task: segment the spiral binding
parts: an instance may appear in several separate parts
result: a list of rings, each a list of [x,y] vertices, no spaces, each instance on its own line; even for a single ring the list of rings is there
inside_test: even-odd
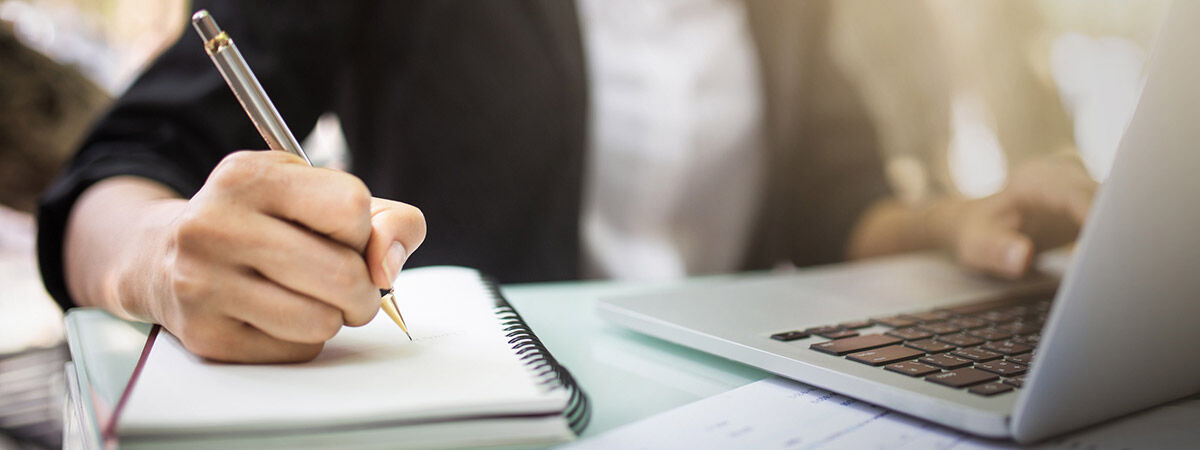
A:
[[[532,331],[517,311],[509,304],[500,291],[497,283],[491,278],[483,276],[483,282],[496,302],[495,311],[515,353],[535,374],[540,384],[550,391],[557,389],[566,389],[570,395],[568,403],[562,415],[567,419],[569,426],[577,436],[588,426],[591,418],[589,399],[570,372],[558,362]]]

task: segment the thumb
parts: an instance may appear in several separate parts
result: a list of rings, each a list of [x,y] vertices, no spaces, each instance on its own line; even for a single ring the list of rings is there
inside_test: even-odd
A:
[[[1027,272],[1032,262],[1034,247],[1032,240],[1015,229],[992,223],[977,223],[963,231],[957,247],[957,257],[966,266],[1011,279],[1019,278]]]
[[[424,217],[420,210],[410,205],[385,199],[372,198],[371,232],[364,255],[374,284],[381,289],[391,289],[393,280],[410,255],[418,248],[425,238],[426,226]]]

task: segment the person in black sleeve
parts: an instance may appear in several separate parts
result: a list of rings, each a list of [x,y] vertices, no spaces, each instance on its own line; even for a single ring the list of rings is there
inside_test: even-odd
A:
[[[871,127],[855,94],[830,62],[822,37],[826,4],[818,2],[700,1],[704,16],[729,27],[700,27],[705,52],[662,52],[678,60],[661,66],[637,66],[638,59],[620,57],[623,30],[604,20],[603,2],[544,0],[480,2],[419,0],[402,2],[198,2],[227,28],[292,130],[308,130],[325,111],[339,115],[349,147],[352,173],[310,167],[284,152],[244,151],[266,147],[192,33],[186,33],[143,74],[98,125],[40,203],[38,250],[45,286],[62,306],[99,305],[121,317],[163,324],[198,356],[243,362],[311,360],[342,325],[365,325],[378,311],[379,293],[403,266],[452,264],[476,267],[506,283],[616,276],[636,270],[669,275],[768,268],[781,262],[806,265],[927,248],[948,248],[966,265],[1013,278],[1026,272],[1036,248],[1070,239],[1078,230],[1095,187],[1084,171],[1043,165],[1013,179],[1006,191],[983,200],[942,200],[911,208],[892,199]],[[623,101],[642,102],[631,119],[621,117]],[[696,25],[685,22],[645,28],[662,32]],[[694,100],[697,96],[722,100],[718,109]],[[716,65],[703,55],[726,55]]]

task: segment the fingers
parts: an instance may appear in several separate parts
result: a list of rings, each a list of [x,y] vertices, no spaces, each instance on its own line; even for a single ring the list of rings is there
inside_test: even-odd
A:
[[[965,225],[961,232],[956,250],[959,261],[966,266],[1011,279],[1019,278],[1028,271],[1032,263],[1035,248],[1031,239],[1018,231],[1014,220],[1007,219],[997,220],[974,220]]]
[[[212,185],[225,203],[233,203],[286,220],[292,221],[361,252],[365,247],[371,232],[370,221],[371,195],[365,184],[353,175],[333,170],[310,167],[296,156],[276,151],[240,151],[227,156],[214,170],[205,185]]]
[[[236,276],[227,276],[227,281],[216,298],[223,304],[219,306],[223,315],[251,325],[274,339],[303,344],[319,344],[333,337],[342,328],[344,320],[342,311],[321,301],[286,289],[256,274],[247,272]]]
[[[367,324],[378,310],[378,292],[372,284],[365,262],[360,254],[347,247],[294,224],[261,214],[232,212],[222,206],[195,205],[194,210],[179,222],[176,239],[180,262],[189,262],[209,283],[224,284],[222,274],[245,271],[257,273],[286,289],[318,300],[339,310],[346,324],[355,325]],[[217,298],[219,294],[203,291],[196,296]]]
[[[426,226],[424,217],[420,210],[410,205],[384,199],[375,198],[372,203],[371,234],[365,252],[366,260],[371,272],[371,279],[379,289],[390,289],[393,280],[408,257],[423,242],[426,232]]]
[[[292,224],[264,216],[253,216],[247,233],[242,235],[246,245],[236,246],[229,257],[287,289],[318,300],[340,310],[347,325],[357,326],[367,324],[379,309],[379,292],[372,283],[366,263],[361,254],[350,248]]]
[[[1076,226],[1081,225],[1086,219],[1098,186],[1077,159],[1047,158],[1025,165],[1015,173],[1006,191],[1023,209],[1036,213],[1040,211],[1062,214],[1074,221]]]
[[[1063,193],[1064,208],[1076,223],[1078,225],[1082,225],[1088,216],[1097,187],[1095,183],[1080,185]]]
[[[220,318],[209,323],[202,329],[198,329],[195,333],[182,335],[177,334],[185,348],[196,355],[216,361],[240,363],[284,363],[309,361],[319,355],[323,347],[324,343],[300,343],[281,340],[271,336],[246,323],[230,318]]]
[[[164,308],[170,319],[162,321],[193,353],[220,361],[271,362],[312,359],[343,325],[362,326],[374,318],[379,309],[379,288],[390,287],[391,280],[412,251],[425,239],[425,223],[421,212],[412,206],[373,198],[360,180],[344,173],[309,167],[293,156],[279,152],[238,152],[224,159],[198,193],[187,202],[187,208],[172,222],[173,234],[168,250],[166,278],[170,280],[172,301]]]

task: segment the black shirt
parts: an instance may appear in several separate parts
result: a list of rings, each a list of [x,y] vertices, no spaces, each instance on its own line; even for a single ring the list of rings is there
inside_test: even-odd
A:
[[[352,172],[364,180],[374,195],[413,204],[424,211],[429,231],[427,240],[406,265],[455,264],[480,268],[505,283],[570,279],[579,277],[579,218],[585,145],[586,73],[573,2],[556,0],[492,2],[445,0],[441,1],[369,2],[196,2],[195,8],[207,8],[235,41],[293,132],[309,131],[322,112],[337,112],[349,146]],[[131,87],[99,123],[55,184],[43,195],[39,215],[38,258],[47,289],[65,308],[73,305],[64,283],[62,240],[67,216],[78,195],[93,183],[115,175],[135,175],[159,181],[187,198],[195,194],[217,162],[232,150],[266,148],[190,28]],[[822,246],[841,249],[853,219],[869,201],[887,192],[875,155],[870,153],[865,186],[828,194],[839,199],[837,212],[813,202],[810,208],[828,219],[831,232],[812,236]],[[827,164],[822,170],[862,170],[861,163],[843,168]],[[826,160],[816,153],[808,165]],[[832,259],[824,255],[809,262]]]

